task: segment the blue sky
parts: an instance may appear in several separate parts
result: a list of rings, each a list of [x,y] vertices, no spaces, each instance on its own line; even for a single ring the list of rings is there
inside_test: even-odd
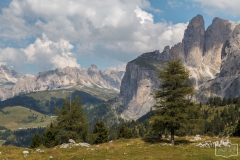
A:
[[[130,61],[143,53],[158,50],[162,51],[163,47],[167,45],[172,46],[181,41],[186,27],[189,21],[198,14],[203,15],[206,29],[210,25],[213,18],[217,17],[237,22],[240,20],[240,0],[234,0],[228,1],[224,0],[184,0],[180,1],[174,0],[107,0],[103,1],[93,0],[63,0],[59,1],[51,0],[5,0],[0,2],[0,64],[5,64],[11,66],[17,71],[23,74],[29,73],[34,75],[38,72],[58,68],[62,68],[68,66],[82,68],[87,68],[92,64],[96,64],[100,70],[104,70],[109,67],[114,67],[124,71],[126,63]]]

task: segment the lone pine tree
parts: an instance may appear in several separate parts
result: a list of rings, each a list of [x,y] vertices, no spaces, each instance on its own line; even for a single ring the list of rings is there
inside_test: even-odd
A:
[[[189,73],[182,64],[180,59],[176,59],[178,60],[167,61],[164,68],[158,73],[158,77],[160,81],[160,89],[156,91],[154,97],[157,100],[154,106],[156,110],[152,118],[154,122],[159,124],[160,127],[163,127],[169,130],[171,134],[171,142],[174,146],[174,138],[175,130],[179,129],[182,126],[186,123],[189,118],[194,116],[196,113],[195,107],[191,100],[194,93],[194,88],[189,78]]]

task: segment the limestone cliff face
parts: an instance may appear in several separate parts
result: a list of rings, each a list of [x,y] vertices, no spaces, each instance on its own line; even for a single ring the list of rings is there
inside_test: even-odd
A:
[[[220,71],[220,65],[222,60],[220,59],[223,46],[227,46],[225,50],[229,50],[229,43],[225,43],[229,35],[232,31],[234,27],[234,24],[226,20],[224,20],[216,17],[206,31],[204,28],[204,21],[202,15],[198,15],[190,21],[184,34],[183,41],[171,47],[167,45],[162,52],[156,51],[142,54],[142,55],[127,64],[126,71],[121,83],[120,94],[118,98],[119,103],[123,106],[124,109],[122,115],[123,119],[136,119],[147,113],[153,105],[155,101],[153,97],[155,90],[159,88],[160,83],[157,76],[157,72],[163,67],[164,61],[179,58],[181,58],[183,63],[190,73],[190,76],[196,90],[204,90],[204,94],[197,94],[197,99],[204,99],[206,94],[211,94],[207,86],[211,86],[215,93],[221,92],[221,80],[217,79],[216,83],[212,87],[211,85],[212,81]],[[222,54],[223,60],[228,58],[229,52]],[[235,41],[236,45],[239,41]],[[222,84],[227,86],[227,83]],[[228,70],[225,74],[230,72]],[[202,87],[206,84],[205,88]],[[238,84],[236,81],[234,84]]]
[[[204,40],[204,44],[203,57],[204,55],[203,63],[209,66],[215,70],[220,71],[221,61],[221,56],[222,48],[229,35],[233,30],[234,29],[234,25],[233,23],[228,21],[229,20],[225,20],[218,18],[214,18],[211,25],[208,27],[205,33]]]
[[[85,86],[90,87],[95,87],[111,89],[119,91],[120,87],[122,73],[115,70],[115,74],[119,75],[119,78],[114,79],[114,83],[111,82],[111,76],[113,75],[108,75],[108,71],[104,74],[100,71],[99,71],[95,65],[91,65],[88,70],[81,70],[75,67],[70,67],[60,68],[44,72],[41,72],[34,76],[22,76],[18,78],[14,79],[16,84],[10,85],[4,85],[0,90],[0,99],[3,100],[10,98],[19,94],[22,94],[46,90],[69,88],[76,86],[81,87]]]
[[[240,56],[240,24],[238,25],[237,25],[231,34],[226,42],[222,51],[222,62],[220,74],[220,77],[226,77],[239,76],[240,70],[239,72],[240,66],[240,62],[239,64]]]
[[[105,80],[106,81],[112,86],[114,86],[116,88],[120,89],[121,83],[122,77],[123,79],[124,71],[119,71],[115,68],[109,68],[107,69],[103,72],[103,77]]]
[[[189,25],[188,25],[186,30],[185,31],[183,40],[182,40],[185,57],[185,61],[186,65],[193,67],[197,67],[201,65],[202,59],[202,54],[204,42],[204,33],[205,35],[204,21],[202,15],[198,15],[191,20],[190,19]]]
[[[159,82],[157,76],[157,71],[140,65],[135,61],[127,63],[126,71],[121,83],[122,83],[120,90],[119,103],[124,107],[124,111],[121,116],[125,119],[137,119],[139,118],[148,112],[154,103],[154,100],[152,96],[154,92],[154,89],[158,87],[159,86]]]
[[[212,96],[227,97],[233,97],[240,96],[240,43],[240,24],[238,24],[229,36],[222,49],[222,62],[220,72],[218,76],[216,78],[205,83],[201,86],[197,94],[197,98],[202,101],[206,101],[208,97]]]

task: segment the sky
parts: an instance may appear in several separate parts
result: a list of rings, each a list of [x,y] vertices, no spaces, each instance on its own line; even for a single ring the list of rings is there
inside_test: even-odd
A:
[[[217,17],[236,22],[240,21],[240,0],[234,0],[229,1],[221,0],[144,0],[76,0],[0,0],[0,64],[8,65],[18,72],[24,74],[36,74],[41,71],[45,71],[58,68],[63,68],[67,66],[87,69],[92,64],[96,65],[103,71],[109,67],[115,67],[119,70],[125,70],[126,63],[136,58],[143,53],[157,50],[162,51],[165,45],[173,46],[181,41],[185,30],[189,21],[194,17],[199,14],[203,15],[205,22],[205,29],[211,24],[213,18]]]

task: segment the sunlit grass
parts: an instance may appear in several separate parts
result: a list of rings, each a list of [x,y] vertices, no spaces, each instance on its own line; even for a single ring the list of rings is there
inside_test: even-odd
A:
[[[141,139],[129,139],[131,140],[124,139],[118,140],[111,142],[98,145],[91,145],[89,148],[85,147],[74,147],[65,149],[61,149],[60,146],[53,148],[48,149],[42,147],[45,153],[36,152],[36,149],[32,149],[13,147],[12,146],[6,147],[0,147],[0,159],[49,159],[51,155],[55,159],[75,159],[94,160],[98,159],[107,160],[105,159],[114,160],[136,160],[147,159],[180,160],[205,160],[226,159],[222,157],[215,157],[215,148],[200,148],[195,145],[202,141],[195,142],[191,142],[187,140],[193,137],[186,137],[182,138],[176,138],[176,146],[165,145],[170,141],[166,140],[166,139],[160,142],[156,141],[151,143],[146,142]],[[21,151],[27,150],[30,152],[25,158]],[[219,140],[221,139],[206,137],[202,137],[206,140]],[[233,143],[239,143],[240,139],[231,139]],[[239,159],[239,157],[232,157],[228,159]]]
[[[13,107],[6,107],[2,110],[5,112],[9,112],[9,114],[6,114],[6,115],[1,112],[0,113],[0,126],[4,126],[9,129],[14,130],[21,128],[28,127],[46,127],[53,119],[50,118],[50,116],[42,114],[33,110],[31,110],[27,108],[19,106],[15,106]],[[29,119],[28,116],[37,116],[37,119],[33,120],[34,119]],[[42,122],[40,121],[43,120]]]

